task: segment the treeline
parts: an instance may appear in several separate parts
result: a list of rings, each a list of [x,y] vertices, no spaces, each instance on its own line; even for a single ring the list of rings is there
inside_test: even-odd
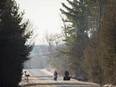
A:
[[[21,80],[23,65],[24,61],[28,60],[28,56],[30,51],[31,51],[32,48],[33,47],[28,44],[26,44],[27,40],[29,39],[32,34],[31,30],[29,33],[28,29],[30,29],[29,25],[29,21],[23,20],[23,18],[24,12],[20,12],[19,9],[19,7],[14,0],[0,0],[0,86],[3,87],[18,87],[19,83]]]
[[[70,69],[74,70],[76,76],[74,77],[84,76],[84,78],[86,78],[90,81],[92,81],[96,83],[103,84],[107,83],[116,84],[116,39],[116,1],[114,0],[67,0],[68,4],[62,3],[63,8],[61,9],[63,25],[63,31],[65,38],[63,41],[65,42],[65,49],[62,50],[62,53],[66,54],[68,56],[69,60],[69,65]]]

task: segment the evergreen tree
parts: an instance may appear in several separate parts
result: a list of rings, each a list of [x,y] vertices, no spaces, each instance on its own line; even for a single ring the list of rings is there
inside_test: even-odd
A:
[[[70,57],[70,61],[72,62],[72,68],[75,68],[77,70],[76,75],[80,75],[82,73],[79,73],[81,69],[80,70],[81,66],[81,63],[83,59],[84,54],[84,50],[86,46],[87,40],[88,42],[88,37],[87,33],[88,29],[88,13],[86,0],[72,0],[74,1],[67,0],[68,4],[69,2],[70,7],[66,6],[63,2],[62,4],[63,6],[66,10],[61,9],[62,14],[66,15],[65,16],[65,18],[63,19],[65,27],[64,28],[64,33],[66,33],[65,36],[66,34],[66,39],[65,41],[68,49],[66,50],[68,50],[67,53]]]
[[[17,87],[19,82],[21,81],[22,72],[24,60],[25,62],[28,58],[29,53],[31,50],[32,46],[28,45],[25,44],[28,38],[30,37],[31,33],[32,32],[27,32],[28,20],[27,22],[23,22],[23,12],[19,12],[19,8],[15,1],[13,0],[1,0],[0,3],[0,60],[1,58],[0,65],[0,70],[1,68],[0,77],[0,86],[3,87]]]

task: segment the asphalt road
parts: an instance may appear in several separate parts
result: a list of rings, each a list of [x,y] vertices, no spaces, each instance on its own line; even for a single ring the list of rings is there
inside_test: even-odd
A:
[[[59,76],[58,80],[56,81],[53,80],[53,73],[48,72],[47,70],[41,69],[30,69],[26,70],[28,74],[30,74],[31,77],[36,78],[36,80],[32,80],[34,81],[30,83],[25,85],[24,87],[100,87],[100,86],[91,82],[85,82],[79,81],[72,79],[69,81],[64,81],[63,82],[62,77]]]
[[[29,72],[31,76],[37,78],[39,80],[52,80],[53,78],[53,74],[49,72],[44,69],[28,69],[27,71]]]

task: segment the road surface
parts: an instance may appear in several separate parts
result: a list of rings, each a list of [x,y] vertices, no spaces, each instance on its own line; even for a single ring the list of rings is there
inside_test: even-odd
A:
[[[79,81],[72,79],[69,81],[64,81],[63,82],[62,77],[59,76],[57,81],[54,81],[53,78],[53,73],[48,72],[47,70],[41,69],[30,69],[26,70],[29,75],[30,73],[29,82],[25,84],[23,84],[23,87],[100,87],[100,86],[91,82],[85,82]]]
[[[37,78],[39,80],[52,80],[53,78],[53,74],[44,69],[29,69],[25,71],[29,71],[27,72],[33,77]]]

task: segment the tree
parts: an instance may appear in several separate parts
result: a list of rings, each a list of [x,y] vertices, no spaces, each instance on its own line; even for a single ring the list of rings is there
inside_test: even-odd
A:
[[[116,6],[116,1],[114,0],[110,0],[106,11],[107,11],[103,19],[103,22],[101,24],[101,28],[99,38],[100,42],[99,43],[99,51],[101,52],[102,66],[102,67],[104,71],[104,83],[107,83],[116,84],[116,77],[115,79],[116,73],[116,37],[115,39],[116,31],[116,10],[115,12]]]
[[[63,44],[62,41],[63,35],[61,34],[56,34],[58,33],[54,34],[48,34],[47,32],[46,36],[46,40],[48,45],[48,50],[49,54],[47,54],[49,58],[49,61],[48,61],[51,67],[59,70],[59,74],[61,74],[63,70],[67,68],[66,65],[63,64],[67,64],[64,62],[67,60],[63,57],[66,57],[59,51],[63,48]]]
[[[70,7],[66,6],[63,2],[62,5],[65,9],[66,10],[61,9],[62,14],[66,16],[63,18],[64,26],[64,32],[66,36],[65,42],[67,46],[68,49],[67,49],[65,53],[67,53],[68,56],[70,56],[70,61],[72,62],[71,65],[72,68],[76,69],[77,73],[76,71],[76,75],[81,75],[78,72],[78,70],[82,69],[79,67],[81,67],[81,63],[83,59],[84,54],[84,50],[86,46],[87,40],[88,42],[88,37],[87,33],[88,29],[88,12],[86,0],[76,0],[70,1],[72,0],[67,0],[68,4],[69,2]]]
[[[87,72],[89,76],[89,80],[90,80],[96,83],[103,84],[108,83],[115,84],[116,84],[116,83],[115,83],[116,79],[114,78],[116,74],[115,75],[116,67],[115,69],[116,65],[116,54],[115,49],[116,41],[115,37],[116,33],[115,27],[116,19],[115,21],[116,17],[116,10],[115,12],[116,6],[115,7],[116,1],[112,0],[107,1],[107,3],[104,3],[103,1],[105,0],[98,0],[101,1],[100,5],[101,4],[104,4],[103,8],[105,8],[104,10],[100,11],[102,15],[102,17],[100,17],[100,21],[97,21],[99,26],[98,31],[96,26],[96,31],[92,32],[92,36],[91,36],[88,44],[85,51],[84,55],[85,55],[84,59],[85,63],[84,61],[84,66],[87,70]],[[97,14],[96,17],[98,16]],[[105,14],[102,14],[103,13]],[[99,32],[96,32],[97,31]]]
[[[97,83],[102,84],[103,78],[103,70],[101,65],[101,61],[102,61],[100,58],[100,54],[102,53],[99,52],[98,45],[99,41],[98,43],[98,34],[93,33],[95,34],[90,37],[92,38],[90,38],[88,43],[84,52],[84,57],[83,64],[82,65],[87,73],[88,79],[90,81]]]
[[[104,11],[107,4],[105,3],[108,1],[100,0],[87,0],[88,10],[88,24],[89,30],[88,28],[89,33],[89,37],[90,37],[85,50],[84,51],[84,58],[82,66],[83,66],[86,71],[88,75],[88,80],[89,80],[96,83],[102,84],[103,76],[103,72],[100,61],[101,61],[100,57],[100,53],[98,49],[99,37],[98,38],[100,31],[100,25],[104,15]]]
[[[24,22],[23,19],[24,12],[19,12],[19,7],[14,0],[1,0],[0,3],[0,60],[1,58],[0,65],[0,70],[1,68],[0,77],[1,87],[17,87],[19,82],[21,81],[22,72],[23,66],[24,61],[28,60],[28,56],[30,51],[31,51],[32,46],[26,44],[26,42],[30,37],[32,33],[33,32],[28,32],[28,26],[29,22],[27,21]]]

